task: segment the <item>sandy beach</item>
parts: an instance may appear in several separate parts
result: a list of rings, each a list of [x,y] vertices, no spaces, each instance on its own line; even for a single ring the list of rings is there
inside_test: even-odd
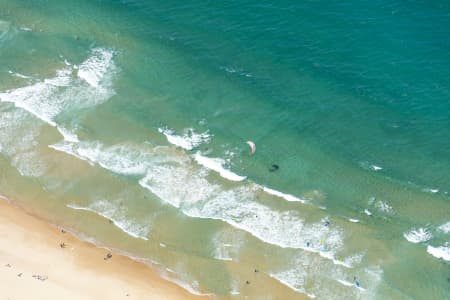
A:
[[[26,299],[173,299],[205,299],[207,298],[193,295],[175,284],[165,280],[144,264],[123,256],[78,239],[73,235],[32,215],[6,201],[0,200],[0,298],[13,300]]]

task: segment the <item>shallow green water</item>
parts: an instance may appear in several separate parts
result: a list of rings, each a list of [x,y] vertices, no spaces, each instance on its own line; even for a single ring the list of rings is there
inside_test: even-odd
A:
[[[320,299],[444,299],[450,296],[449,241],[450,94],[448,82],[450,75],[449,6],[391,1],[332,4],[321,1],[296,3],[255,1],[214,3],[167,1],[160,3],[153,1],[0,1],[0,190],[3,195],[102,244],[148,261],[164,275],[197,292],[215,294],[222,298],[289,299],[306,295]],[[256,154],[250,155],[246,140],[256,142]]]

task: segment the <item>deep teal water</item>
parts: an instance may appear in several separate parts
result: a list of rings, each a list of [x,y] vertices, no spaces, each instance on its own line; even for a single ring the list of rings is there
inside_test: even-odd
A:
[[[341,4],[322,1],[188,1],[81,1],[66,3],[55,1],[4,1],[0,1],[0,139],[2,178],[1,193],[11,198],[31,199],[31,204],[64,223],[105,243],[159,263],[175,271],[181,281],[202,292],[212,292],[222,297],[265,296],[278,299],[289,290],[323,299],[444,299],[449,296],[450,146],[450,4],[415,1],[353,1]],[[243,282],[255,265],[262,269],[261,285],[282,281],[285,288],[259,291],[247,291]],[[90,228],[81,221],[91,217],[86,209],[112,220],[121,231],[111,233],[99,223]],[[256,142],[256,155],[248,155],[247,139]],[[262,191],[263,186],[282,192],[284,197]],[[62,129],[78,137],[62,139]],[[287,193],[307,202],[303,204],[286,197]],[[364,290],[355,286],[354,275]],[[247,178],[236,182],[236,174]]]

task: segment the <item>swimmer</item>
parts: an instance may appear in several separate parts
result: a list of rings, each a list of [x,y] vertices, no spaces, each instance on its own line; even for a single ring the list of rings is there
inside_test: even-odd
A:
[[[360,287],[360,283],[357,279],[355,275],[354,278],[355,285],[358,289]]]
[[[269,172],[274,172],[278,170],[279,169],[279,165],[275,164],[272,164],[270,168],[269,167]]]

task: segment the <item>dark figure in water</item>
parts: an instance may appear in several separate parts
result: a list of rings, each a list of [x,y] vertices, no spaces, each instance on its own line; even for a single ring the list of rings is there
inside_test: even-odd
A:
[[[279,165],[275,164],[272,164],[270,168],[269,169],[270,172],[274,172],[278,170],[279,169]]]
[[[354,278],[355,286],[359,288],[360,287],[360,283],[357,279],[355,275]]]

